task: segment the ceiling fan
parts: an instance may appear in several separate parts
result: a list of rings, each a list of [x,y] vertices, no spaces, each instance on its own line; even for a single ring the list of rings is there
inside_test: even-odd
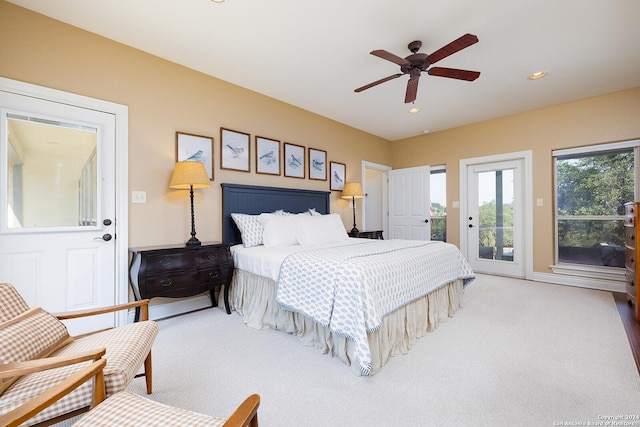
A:
[[[433,64],[457,52],[478,42],[477,36],[470,34],[466,34],[446,45],[429,55],[422,53],[417,53],[423,44],[419,40],[409,43],[408,48],[413,53],[405,58],[402,58],[384,50],[373,50],[370,54],[392,62],[400,66],[401,73],[394,74],[356,89],[355,92],[360,92],[380,84],[407,74],[410,76],[407,87],[404,103],[410,103],[415,101],[417,93],[418,83],[421,74],[424,70],[430,75],[457,79],[462,80],[473,81],[480,76],[480,72],[459,69],[440,67],[429,67]]]

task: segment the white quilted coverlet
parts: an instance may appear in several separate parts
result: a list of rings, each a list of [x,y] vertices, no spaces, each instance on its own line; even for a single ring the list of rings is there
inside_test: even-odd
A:
[[[360,368],[365,375],[369,374],[371,367],[371,356],[366,333],[379,329],[384,316],[404,305],[456,279],[470,280],[474,278],[473,271],[458,249],[452,244],[430,241],[386,240],[368,240],[356,245],[346,245],[298,252],[285,257],[279,275],[276,300],[285,309],[301,313],[328,328],[334,333],[346,336],[356,344],[356,354]]]

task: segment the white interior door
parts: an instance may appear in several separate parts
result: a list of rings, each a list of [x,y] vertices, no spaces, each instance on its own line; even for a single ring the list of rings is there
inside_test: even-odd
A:
[[[0,90],[0,213],[0,278],[14,285],[31,306],[41,306],[50,311],[65,311],[111,305],[116,302],[115,233],[116,210],[115,205],[115,115]],[[67,322],[72,335],[94,328],[115,326],[115,314],[106,314],[89,320]]]
[[[466,231],[466,257],[474,271],[519,277],[524,277],[523,236],[524,238],[523,171],[524,160],[519,159],[498,162],[467,165],[466,173],[467,179],[465,208],[462,221]]]
[[[429,184],[430,172],[430,166],[423,166],[411,168],[389,170],[389,233],[391,239],[422,240],[430,240],[430,214],[429,210],[430,200],[430,188]]]

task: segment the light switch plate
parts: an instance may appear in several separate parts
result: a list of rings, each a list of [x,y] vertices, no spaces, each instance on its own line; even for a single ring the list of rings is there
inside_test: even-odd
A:
[[[146,192],[144,191],[132,191],[132,203],[146,203]]]

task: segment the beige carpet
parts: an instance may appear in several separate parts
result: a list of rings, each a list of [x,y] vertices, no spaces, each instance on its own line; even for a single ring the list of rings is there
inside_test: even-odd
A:
[[[408,354],[392,358],[379,374],[372,377],[356,377],[340,361],[321,354],[317,349],[303,346],[296,337],[272,330],[257,331],[245,326],[238,314],[227,315],[222,309],[209,309],[160,321],[160,333],[154,346],[154,400],[217,416],[228,416],[247,395],[259,392],[262,400],[259,412],[261,426],[509,426],[589,425],[612,417],[640,415],[640,379],[612,295],[604,292],[483,275],[466,288],[463,309],[432,333],[421,339]],[[144,395],[144,379],[136,379],[128,389]]]

